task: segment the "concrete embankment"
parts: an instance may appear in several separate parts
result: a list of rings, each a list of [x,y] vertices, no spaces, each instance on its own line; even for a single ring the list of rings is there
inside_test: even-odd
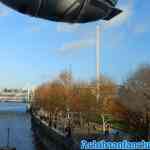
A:
[[[48,126],[38,118],[33,115],[32,115],[31,119],[32,123],[32,129],[34,133],[36,140],[44,146],[46,150],[79,150],[79,149],[74,143],[73,139],[70,137],[71,138],[67,138],[62,134],[58,132],[57,132],[53,129]]]

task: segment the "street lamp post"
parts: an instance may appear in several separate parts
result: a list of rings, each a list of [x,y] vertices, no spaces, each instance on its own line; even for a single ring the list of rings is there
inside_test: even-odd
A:
[[[31,109],[30,108],[30,90],[31,89],[27,88],[27,110]]]

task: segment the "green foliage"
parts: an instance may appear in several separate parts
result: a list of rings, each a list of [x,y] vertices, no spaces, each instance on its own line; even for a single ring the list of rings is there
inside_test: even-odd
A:
[[[111,122],[112,124],[112,128],[123,130],[129,129],[129,126],[127,122],[120,120],[121,121],[116,120],[112,120]]]

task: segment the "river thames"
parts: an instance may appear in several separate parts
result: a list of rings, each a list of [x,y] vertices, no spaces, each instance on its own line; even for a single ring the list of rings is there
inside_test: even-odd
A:
[[[34,144],[34,141],[31,128],[31,123],[30,116],[27,112],[26,114],[26,104],[22,103],[18,103],[10,102],[9,103],[5,102],[0,102],[0,147],[5,146],[8,144],[8,127],[10,131],[9,142],[10,147],[16,147],[17,150],[36,150],[36,148]]]

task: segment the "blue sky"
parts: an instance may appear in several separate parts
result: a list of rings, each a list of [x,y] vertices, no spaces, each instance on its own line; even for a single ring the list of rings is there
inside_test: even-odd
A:
[[[95,33],[96,25],[100,24],[101,28],[101,73],[111,78],[119,84],[128,77],[130,73],[134,71],[140,64],[150,63],[150,33],[150,12],[149,14],[150,5],[147,4],[147,0],[120,0],[117,6],[125,10],[122,14],[109,22],[97,22],[86,24],[77,24],[73,25],[61,23],[57,23],[40,19],[34,18],[20,14],[0,4],[0,69],[1,67],[0,76],[0,88],[9,87],[17,87],[35,86],[47,80],[54,79],[58,73],[65,69],[69,69],[70,65],[75,78],[81,80],[89,80],[95,77]]]

